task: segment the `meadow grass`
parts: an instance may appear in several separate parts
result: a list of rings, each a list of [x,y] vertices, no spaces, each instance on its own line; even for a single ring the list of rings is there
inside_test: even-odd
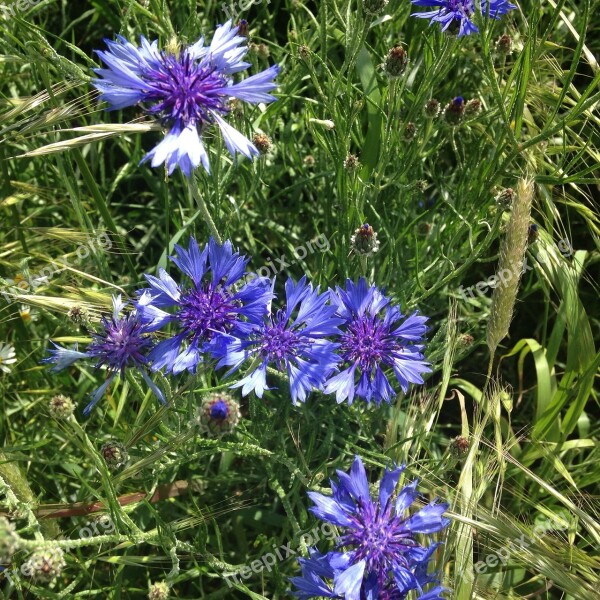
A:
[[[254,160],[232,160],[214,126],[204,133],[212,173],[197,169],[192,187],[183,174],[138,163],[163,136],[161,125],[136,107],[107,113],[91,83],[100,62],[95,52],[118,34],[136,43],[141,35],[177,49],[211,34],[227,17],[220,3],[185,0],[97,0],[81,3],[53,0],[0,5],[0,343],[14,347],[16,363],[0,352],[6,368],[0,372],[0,516],[9,517],[22,541],[0,576],[0,598],[146,598],[151,583],[165,581],[173,598],[291,598],[289,578],[299,574],[297,555],[308,555],[302,536],[321,524],[309,510],[308,490],[329,493],[328,479],[362,456],[373,483],[393,463],[408,465],[400,483],[419,477],[422,505],[438,497],[449,502],[450,526],[435,537],[443,543],[432,558],[449,599],[590,599],[600,597],[598,427],[599,311],[596,279],[600,233],[598,213],[600,69],[597,60],[600,3],[590,0],[524,0],[499,21],[475,15],[481,33],[459,38],[409,14],[422,9],[405,0],[391,0],[378,16],[366,15],[362,0],[277,0],[226,9],[249,23],[251,74],[279,63],[275,103],[236,106],[228,121],[251,138],[258,131],[271,137],[272,148]],[[192,235],[203,245],[214,230],[251,258],[250,268],[274,276],[279,298],[288,275],[330,289],[361,277],[386,290],[408,315],[417,309],[429,318],[425,354],[432,367],[424,384],[379,405],[358,399],[350,406],[318,391],[294,407],[285,375],[269,373],[272,390],[240,398],[242,419],[232,434],[216,438],[194,426],[202,398],[235,382],[207,361],[192,375],[152,375],[169,402],[162,406],[135,373],[119,378],[87,419],[80,412],[105,376],[90,364],[52,373],[44,363],[51,340],[64,345],[90,342],[88,327],[110,311],[112,294],[131,297],[160,266],[174,272],[167,258]],[[62,548],[65,564],[50,581],[25,576],[22,568],[35,552]],[[375,229],[380,248],[367,258],[352,251],[350,239],[364,222]],[[247,577],[227,578],[288,543],[295,553]],[[383,66],[391,47],[403,46],[409,60],[400,78],[389,78]],[[458,95],[481,106],[452,125],[443,113]],[[111,469],[100,449],[106,442],[120,442],[128,454],[124,464]],[[51,413],[50,401],[59,394],[70,397],[78,409],[64,420]],[[505,268],[518,271],[508,282],[465,294]],[[428,119],[423,108],[434,97],[442,114]],[[501,35],[511,36],[512,52],[503,54],[496,45]],[[510,210],[527,193],[529,206]]]

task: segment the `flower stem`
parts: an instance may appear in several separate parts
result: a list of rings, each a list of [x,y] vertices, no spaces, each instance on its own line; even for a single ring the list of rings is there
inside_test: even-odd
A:
[[[194,175],[192,174],[188,179],[187,177],[190,192],[192,196],[196,201],[203,217],[208,227],[213,238],[221,246],[223,243],[222,239],[211,216],[207,206],[201,195]]]

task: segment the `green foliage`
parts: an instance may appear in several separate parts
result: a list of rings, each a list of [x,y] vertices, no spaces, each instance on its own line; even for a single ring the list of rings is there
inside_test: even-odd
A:
[[[0,514],[13,518],[23,542],[10,568],[20,569],[35,548],[61,546],[67,565],[50,585],[17,574],[0,582],[0,598],[142,598],[152,582],[166,580],[177,598],[290,598],[288,578],[299,570],[292,557],[230,587],[225,577],[285,543],[306,554],[300,537],[316,525],[305,492],[323,488],[337,467],[346,471],[355,454],[361,454],[375,479],[391,461],[407,463],[407,478],[420,477],[426,499],[448,498],[453,522],[435,559],[451,598],[589,600],[598,594],[598,398],[595,386],[600,365],[597,271],[600,225],[594,201],[598,195],[600,70],[597,61],[598,3],[591,0],[524,1],[502,21],[480,21],[481,34],[458,39],[412,16],[409,0],[391,0],[382,16],[370,21],[358,0],[272,0],[248,8],[251,43],[268,45],[270,59],[251,53],[252,73],[275,61],[282,66],[276,103],[231,112],[231,123],[248,135],[261,130],[273,139],[273,150],[253,161],[232,161],[214,131],[205,132],[213,174],[198,173],[198,192],[222,236],[252,258],[252,269],[269,268],[281,256],[291,264],[276,275],[279,293],[286,278],[306,275],[326,289],[363,275],[392,294],[406,313],[418,309],[431,318],[427,356],[433,368],[425,386],[384,406],[337,405],[332,397],[314,393],[304,405],[293,407],[283,380],[261,400],[251,395],[242,401],[242,424],[231,437],[207,438],[193,425],[202,394],[228,387],[218,373],[202,368],[191,380],[156,377],[170,404],[162,408],[134,375],[119,380],[89,419],[49,419],[48,403],[56,393],[69,396],[82,408],[103,375],[91,368],[73,368],[56,375],[40,364],[51,339],[64,344],[90,340],[86,324],[69,317],[76,308],[94,322],[109,309],[111,293],[133,294],[146,274],[166,266],[174,244],[193,235],[204,241],[211,232],[182,175],[137,164],[162,136],[161,126],[133,109],[106,113],[90,83],[104,38],[159,39],[161,44],[193,42],[224,20],[223,5],[187,0],[95,0],[89,3],[43,0],[10,16],[0,7],[0,342],[13,344],[18,361],[0,376]],[[492,294],[460,292],[494,275],[509,214],[495,198],[527,175],[535,182],[532,216],[540,235],[529,243],[509,337],[500,342],[490,377],[486,333]],[[456,126],[423,115],[424,103],[436,97],[444,108],[455,96],[481,100],[482,111]],[[379,251],[366,259],[350,254],[350,237],[366,221],[378,232]],[[381,66],[389,48],[402,43],[410,58],[404,76],[389,81]],[[130,461],[119,471],[109,471],[99,451],[105,442],[117,440],[126,446]],[[504,57],[494,49],[503,32],[512,36],[515,52]],[[470,440],[467,454],[456,457],[450,446],[457,434]],[[328,241],[299,258],[296,249],[320,237]],[[358,155],[361,167],[343,168],[348,153]],[[94,520],[97,512],[110,515],[109,528]],[[539,536],[534,528],[542,522],[555,524]],[[404,135],[409,122],[417,128],[412,140]]]

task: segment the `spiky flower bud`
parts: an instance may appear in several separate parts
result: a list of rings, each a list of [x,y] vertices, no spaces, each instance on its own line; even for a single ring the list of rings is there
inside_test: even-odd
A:
[[[480,113],[482,109],[482,105],[480,99],[472,99],[467,101],[465,105],[464,114],[465,118],[472,118],[476,116]]]
[[[68,314],[69,319],[75,323],[79,325],[85,325],[89,323],[89,316],[88,312],[84,307],[74,306],[69,309]]]
[[[539,237],[539,228],[537,224],[533,223],[529,225],[528,234],[528,243],[531,244],[535,242]]]
[[[64,552],[59,546],[45,548],[40,548],[34,551],[26,562],[22,566],[21,570],[23,574],[36,580],[45,582],[49,582],[59,576],[66,565],[64,558]]]
[[[197,422],[202,432],[215,436],[221,436],[232,432],[236,427],[240,421],[241,415],[237,401],[226,393],[213,393],[204,398],[197,412]]]
[[[469,440],[462,436],[457,436],[450,441],[449,449],[454,456],[459,457],[466,455],[468,453],[470,446]]]
[[[403,136],[404,140],[409,141],[413,140],[416,136],[417,132],[417,128],[415,124],[412,122],[408,122],[405,127],[403,134]]]
[[[349,153],[344,161],[344,167],[347,171],[351,172],[355,171],[361,167],[358,157],[355,154]]]
[[[70,397],[59,394],[54,396],[49,403],[49,412],[51,417],[57,419],[68,419],[74,412],[75,406]]]
[[[242,19],[237,23],[238,29],[238,35],[244,37],[248,37],[249,27],[247,20],[243,19]]]
[[[310,168],[314,167],[316,161],[313,155],[309,154],[304,157],[303,162],[304,166],[308,168]]]
[[[4,517],[0,517],[0,564],[6,564],[10,562],[12,555],[20,549],[20,539],[16,532],[14,525]]]
[[[390,0],[363,0],[363,8],[366,14],[371,15],[376,15],[382,12],[388,4]]]
[[[521,275],[523,271],[533,197],[534,193],[534,185],[531,180],[523,179],[519,181],[511,215],[501,247],[498,269],[498,278],[504,283],[494,288],[487,329],[487,342],[492,358],[499,343],[508,333],[516,299]]]
[[[371,225],[365,223],[355,231],[351,238],[351,252],[361,256],[368,256],[377,252],[381,243],[377,240],[377,234]]]
[[[496,49],[498,53],[505,55],[511,54],[513,48],[512,39],[508,34],[504,34],[499,37],[496,43]]]
[[[457,96],[446,105],[444,112],[444,117],[447,123],[453,126],[457,126],[462,122],[464,118],[465,104],[463,97]]]
[[[401,76],[405,71],[408,61],[408,55],[402,46],[397,45],[389,50],[384,63],[384,72],[391,78],[396,78]]]
[[[495,200],[499,207],[505,210],[510,208],[512,205],[515,193],[511,187],[503,189],[496,195]]]
[[[460,334],[458,337],[458,343],[463,346],[468,346],[472,345],[474,341],[474,337],[472,335],[468,334]]]
[[[116,470],[128,461],[128,453],[124,445],[117,441],[111,441],[104,444],[101,448],[101,454],[110,470]]]
[[[272,142],[271,138],[267,135],[263,133],[256,133],[253,137],[253,143],[262,155],[267,154],[272,147]]]
[[[150,585],[149,590],[148,596],[148,600],[168,600],[170,596],[170,589],[168,585],[165,581],[161,581]]]
[[[265,59],[269,58],[270,54],[270,50],[268,46],[264,43],[260,43],[257,47],[256,52],[258,57],[264,59]]]
[[[421,235],[429,235],[433,227],[432,223],[428,222],[419,222],[417,226],[417,232]]]
[[[428,119],[433,119],[437,118],[440,112],[441,106],[440,108],[440,103],[437,99],[433,98],[426,102],[423,108],[423,112],[424,116]]]

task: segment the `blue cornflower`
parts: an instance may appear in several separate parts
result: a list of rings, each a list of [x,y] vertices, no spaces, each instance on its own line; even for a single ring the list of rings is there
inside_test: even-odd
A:
[[[242,396],[254,390],[258,397],[262,397],[264,390],[269,389],[266,382],[267,366],[271,365],[281,371],[287,372],[293,404],[304,402],[311,389],[321,390],[326,379],[333,371],[339,359],[336,355],[337,344],[325,338],[340,334],[337,325],[344,321],[335,316],[336,307],[328,305],[328,293],[320,293],[318,288],[314,289],[305,276],[296,283],[289,278],[285,284],[286,298],[286,307],[268,315],[260,324],[255,325],[246,336],[238,338],[232,336],[222,339],[222,343],[214,345],[213,355],[220,359],[218,366],[228,365],[233,367],[228,373],[236,371],[249,358],[254,359],[253,370],[232,387],[242,387]]]
[[[365,279],[361,278],[357,285],[347,279],[346,290],[338,288],[330,293],[332,303],[338,307],[337,314],[344,319],[339,351],[344,370],[330,378],[325,386],[325,393],[335,393],[338,404],[346,399],[350,405],[356,395],[370,402],[373,398],[378,405],[382,400],[389,402],[395,393],[384,372],[385,367],[391,367],[402,389],[406,393],[410,383],[423,384],[422,373],[431,371],[421,352],[423,337],[426,331],[426,318],[415,313],[408,317],[402,315],[398,306],[390,306],[390,300],[375,286],[368,287]],[[355,378],[358,373],[359,377],[357,384]]]
[[[436,576],[427,572],[430,558],[439,544],[424,547],[417,542],[416,534],[431,534],[443,530],[450,521],[442,516],[449,504],[432,502],[412,515],[405,517],[405,512],[418,496],[415,481],[404,487],[393,501],[392,497],[404,467],[386,470],[381,481],[377,501],[371,498],[369,485],[361,458],[356,456],[349,475],[338,470],[339,482],[331,482],[333,496],[325,496],[316,492],[308,492],[314,505],[310,510],[319,518],[341,528],[342,534],[336,539],[336,550],[324,555],[313,549],[308,559],[299,559],[303,576],[290,579],[298,589],[294,595],[304,600],[321,597],[336,598],[342,597],[348,600],[404,600],[410,591],[416,590],[420,593],[419,600],[439,600],[444,589],[438,586],[424,593],[423,587],[437,582]]]
[[[194,44],[175,53],[158,50],[156,41],[149,43],[142,35],[140,47],[136,47],[120,35],[116,41],[105,40],[109,51],[98,51],[99,56],[108,68],[94,70],[102,79],[95,79],[93,84],[101,93],[101,100],[107,101],[114,110],[142,103],[147,113],[158,118],[169,130],[164,139],[143,158],[142,162],[150,160],[154,168],[165,162],[170,175],[178,165],[187,177],[201,163],[209,171],[209,158],[200,136],[206,127],[215,123],[219,126],[228,150],[234,157],[237,151],[250,158],[259,153],[253,143],[222,118],[230,111],[226,103],[232,97],[251,103],[270,102],[276,99],[268,93],[277,87],[273,80],[280,70],[277,64],[236,84],[230,76],[251,66],[242,60],[247,52],[246,38],[237,34],[238,30],[230,20],[217,28],[210,45],[205,47],[203,36]]]
[[[223,334],[243,336],[253,330],[254,326],[262,322],[272,296],[270,279],[263,277],[257,277],[246,283],[241,282],[249,259],[233,251],[230,240],[219,246],[212,237],[202,251],[192,236],[187,250],[175,244],[178,257],[170,258],[191,281],[191,285],[180,286],[163,268],[159,269],[159,277],[144,275],[151,287],[138,291],[139,297],[136,305],[144,323],[150,331],[156,331],[173,322],[177,330],[176,335],[158,343],[149,354],[153,370],[165,368],[166,372],[179,373],[185,370],[195,372],[207,349],[208,343]]]
[[[434,10],[422,13],[412,13],[412,15],[421,18],[429,18],[431,23],[438,22],[442,23],[442,31],[447,31],[456,21],[459,28],[458,36],[470,35],[479,31],[477,27],[472,21],[472,17],[475,11],[475,5],[474,0],[412,0],[412,4],[418,6],[437,7]],[[490,0],[489,5],[489,13],[487,0],[481,0],[481,8],[483,16],[488,16],[499,21],[500,17],[517,7],[506,0]]]
[[[103,317],[98,331],[92,334],[92,341],[85,352],[64,348],[54,343],[55,348],[50,350],[51,356],[41,361],[45,363],[53,363],[52,371],[57,372],[69,366],[81,359],[93,359],[97,361],[95,367],[99,368],[105,366],[109,374],[106,380],[92,395],[91,400],[82,413],[87,416],[102,396],[115,377],[119,373],[123,376],[125,369],[133,367],[138,369],[146,383],[162,403],[166,403],[166,399],[163,393],[151,380],[146,370],[148,359],[147,355],[153,347],[153,343],[149,335],[149,330],[143,325],[137,312],[130,312],[123,316],[119,316],[125,305],[119,296],[113,298],[113,312],[111,318]]]

